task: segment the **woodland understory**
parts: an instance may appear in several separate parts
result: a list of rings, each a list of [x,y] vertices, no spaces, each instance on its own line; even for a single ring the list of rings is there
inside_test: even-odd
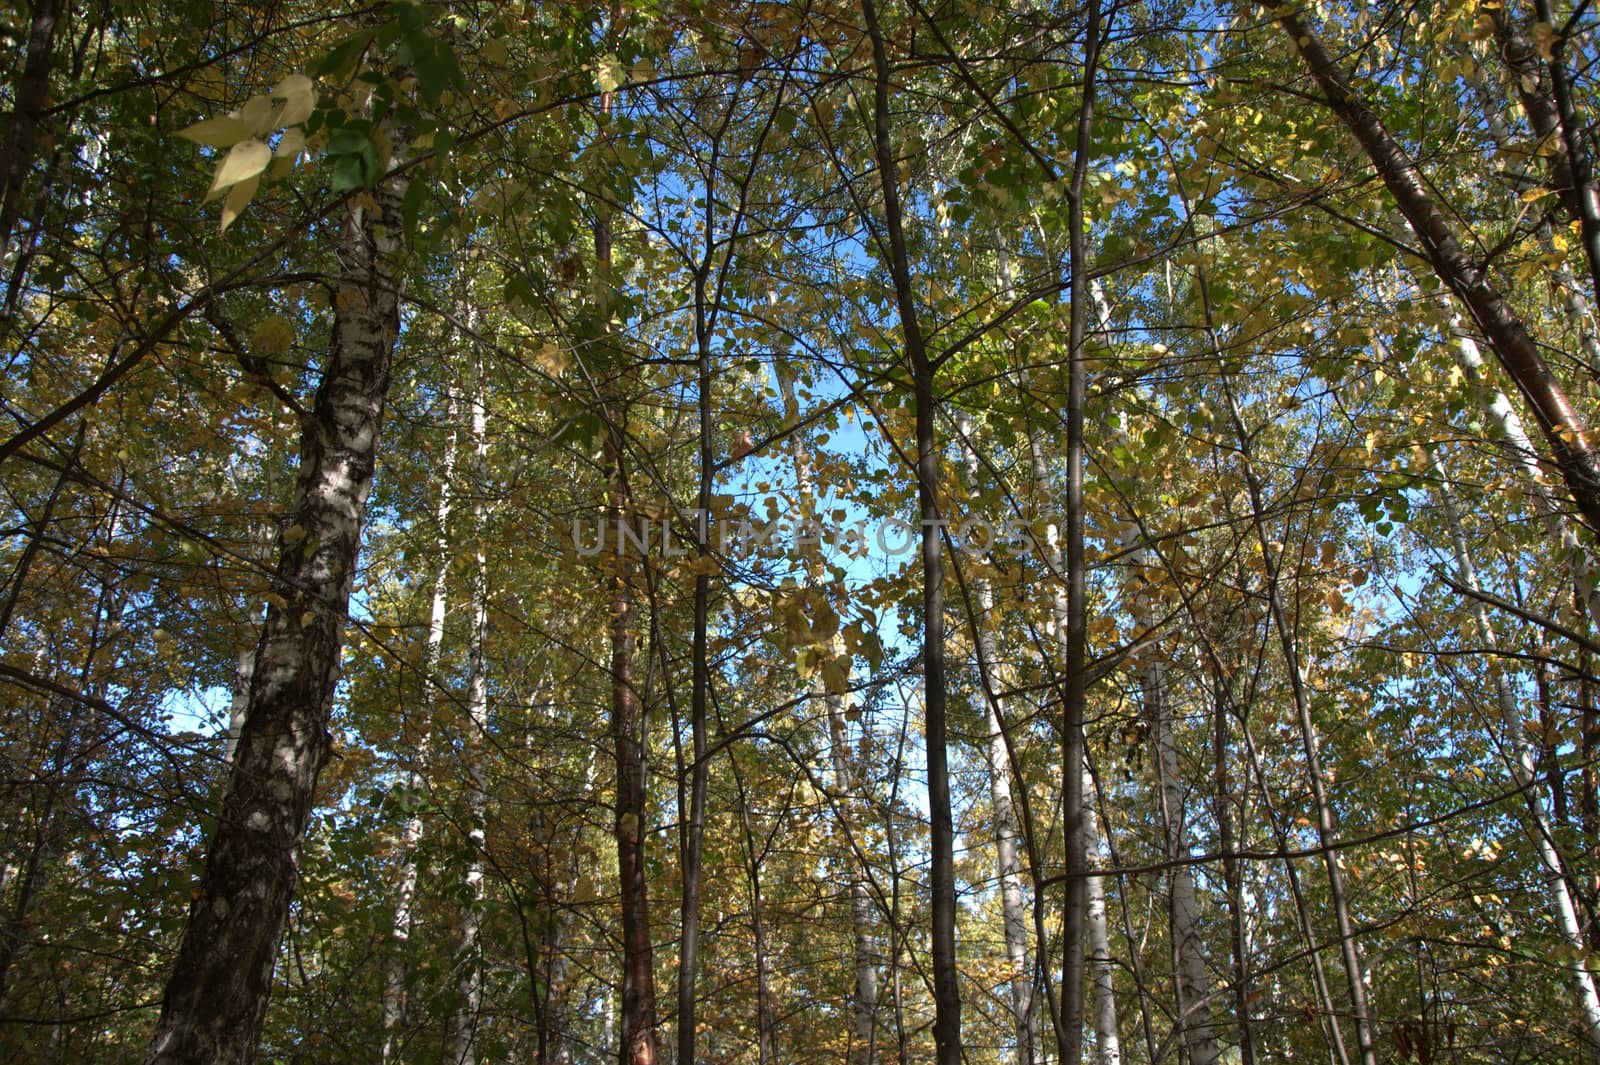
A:
[[[1201,0],[614,0],[598,5],[476,0],[4,0],[0,36],[0,1062],[871,1065],[1600,1063],[1600,129],[1600,14],[1585,0]]]

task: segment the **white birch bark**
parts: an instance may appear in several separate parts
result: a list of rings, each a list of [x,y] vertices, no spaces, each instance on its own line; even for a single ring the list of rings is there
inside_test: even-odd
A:
[[[469,639],[468,734],[463,745],[466,760],[469,857],[465,874],[467,905],[462,915],[457,953],[457,993],[459,1005],[451,1021],[445,1059],[452,1065],[474,1065],[482,1000],[482,954],[480,938],[485,896],[483,851],[486,843],[487,790],[484,745],[488,724],[485,651],[487,628],[487,568],[484,544],[487,444],[486,386],[481,360],[477,363],[477,385],[472,404],[474,564],[471,585],[472,623]]]
[[[880,960],[874,937],[874,911],[866,879],[852,857],[848,892],[852,926],[853,977],[851,1057],[853,1065],[877,1065],[876,1017],[879,998],[878,968]],[[848,812],[862,806],[847,720],[852,706],[848,695],[829,692],[819,679],[812,681],[813,692],[821,695],[826,709],[833,787],[843,798],[843,809]],[[815,512],[815,496],[811,458],[798,434],[793,434],[791,449],[803,519],[810,520]],[[798,412],[793,382],[781,373],[775,373],[786,411]]]
[[[1016,816],[1010,778],[1010,760],[1001,721],[1008,720],[997,667],[999,661],[991,618],[995,603],[990,581],[978,576],[971,581],[977,614],[973,620],[977,635],[980,671],[985,695],[985,759],[992,809],[1004,940],[1011,971],[1010,1006],[1017,1051],[1016,1060],[1023,1065],[1033,1065],[1038,1038],[1037,1014],[1033,1007],[1033,983],[1020,874]],[[965,412],[958,417],[958,433],[970,484],[978,484],[979,462],[973,442],[974,424]]]
[[[328,722],[338,676],[344,629],[391,375],[391,359],[399,328],[404,180],[391,176],[368,197],[346,202],[330,344],[311,415],[303,420],[296,488],[277,549],[278,559],[250,699],[223,803],[146,1060],[149,1065],[240,1065],[252,1059],[265,1014],[278,948],[287,920],[320,772],[334,750]]]
[[[1523,734],[1521,710],[1505,671],[1495,671],[1494,678],[1505,741],[1504,754],[1511,777],[1524,796],[1528,818],[1527,829],[1537,850],[1550,906],[1564,940],[1579,960],[1562,966],[1570,973],[1572,995],[1594,1061],[1600,1062],[1600,996],[1593,975],[1582,960],[1588,953],[1575,907],[1552,835],[1552,826],[1544,810],[1535,779],[1534,751]],[[1437,494],[1449,525],[1457,577],[1465,587],[1475,591],[1481,590],[1447,480],[1436,455],[1430,455],[1438,477]],[[1497,649],[1497,637],[1486,605],[1476,599],[1473,618],[1479,637],[1492,655]]]
[[[1486,407],[1525,478],[1536,510],[1552,536],[1561,541],[1575,589],[1593,624],[1600,625],[1600,593],[1596,589],[1598,576],[1594,558],[1579,540],[1571,522],[1564,520],[1559,503],[1545,479],[1536,450],[1516,409],[1505,394],[1486,380],[1482,355],[1477,343],[1466,329],[1458,313],[1452,313],[1449,320],[1454,358],[1468,381],[1484,388],[1487,394]]]
[[[1095,1033],[1096,1065],[1121,1065],[1122,1055],[1115,997],[1105,884],[1103,876],[1092,875],[1087,878],[1086,891],[1087,903],[1088,971],[1092,989],[1091,1008]],[[1052,620],[1059,653],[1065,658],[1069,609],[1063,580],[1065,563],[1059,540],[1060,532],[1053,520],[1045,528],[1045,549],[1054,577],[1052,581]],[[1095,813],[1095,791],[1089,766],[1086,760],[1080,767],[1078,786],[1083,790],[1084,829],[1087,853],[1098,855],[1101,849],[1099,827]],[[1036,437],[1029,440],[1035,480],[1046,484],[1048,472],[1041,444]],[[1091,284],[1091,294],[1096,296],[1097,307],[1104,310],[1103,296],[1098,295],[1098,286]]]
[[[394,1059],[404,1018],[407,950],[413,927],[413,906],[418,877],[416,851],[425,827],[417,805],[425,786],[432,723],[436,709],[444,629],[448,603],[448,572],[452,553],[448,527],[453,504],[453,481],[456,457],[455,404],[453,395],[447,403],[445,417],[450,433],[442,463],[439,494],[435,512],[435,570],[424,650],[420,711],[423,727],[407,773],[405,795],[409,805],[400,843],[401,856],[382,1003],[383,1044],[380,1058],[384,1065]]]
[[[1199,911],[1193,867],[1188,863],[1191,851],[1186,797],[1178,759],[1171,709],[1167,699],[1165,669],[1159,660],[1152,660],[1143,670],[1141,686],[1154,749],[1154,762],[1164,833],[1164,855],[1169,864],[1169,922],[1177,998],[1177,1022],[1192,1065],[1216,1065],[1220,1053],[1210,1010],[1210,986],[1199,928]],[[1139,624],[1147,630],[1153,622],[1152,612],[1138,605],[1133,612]],[[1137,556],[1138,565],[1149,566],[1153,562],[1148,549]]]

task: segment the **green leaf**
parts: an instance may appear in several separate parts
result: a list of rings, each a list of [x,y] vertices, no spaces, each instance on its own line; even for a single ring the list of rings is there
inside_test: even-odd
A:
[[[309,71],[312,77],[340,77],[352,67],[378,32],[375,28],[360,31],[334,47]]]

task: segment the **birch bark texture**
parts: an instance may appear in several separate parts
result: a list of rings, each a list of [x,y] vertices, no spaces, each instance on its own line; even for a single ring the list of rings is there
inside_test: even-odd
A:
[[[148,1053],[148,1065],[243,1065],[253,1060],[268,1001],[278,944],[285,928],[319,775],[333,750],[328,718],[339,670],[345,623],[391,377],[391,360],[399,329],[399,290],[403,252],[402,181],[391,178],[376,189],[370,206],[350,200],[345,209],[330,347],[312,409],[302,428],[296,489],[279,538],[271,601],[257,653],[248,706],[221,811]]]

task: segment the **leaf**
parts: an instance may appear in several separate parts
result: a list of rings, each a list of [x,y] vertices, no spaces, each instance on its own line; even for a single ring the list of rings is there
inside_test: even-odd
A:
[[[276,129],[280,127],[279,117],[282,112],[282,107],[274,104],[271,98],[265,95],[259,95],[252,98],[236,113],[236,117],[242,122],[251,135],[259,135]]]
[[[184,138],[206,146],[221,148],[231,147],[249,135],[249,130],[239,119],[232,116],[221,117],[203,120],[176,132],[176,136]]]
[[[295,340],[296,335],[294,327],[282,315],[271,315],[257,324],[251,335],[252,346],[267,357],[280,356],[287,352]]]
[[[306,143],[306,137],[304,131],[298,128],[293,128],[285,131],[279,140],[273,154],[276,158],[292,161],[304,151]]]
[[[552,376],[558,376],[564,371],[567,360],[564,352],[559,345],[549,343],[545,343],[535,352],[534,359],[537,365],[546,373]]]
[[[225,232],[253,197],[260,184],[260,176],[253,176],[232,186],[224,202],[219,232]]]
[[[205,199],[206,203],[220,196],[231,187],[259,175],[272,160],[272,150],[260,139],[251,139],[235,144],[218,167],[211,187]]]
[[[848,654],[827,659],[821,665],[821,673],[824,686],[829,694],[837,695],[845,693],[849,687],[849,677],[852,660]]]
[[[1531,28],[1531,35],[1540,58],[1548,62],[1554,60],[1554,48],[1557,38],[1556,32],[1551,23],[1543,21],[1536,21]]]
[[[609,93],[615,91],[622,82],[624,73],[620,63],[616,56],[608,53],[596,61],[595,68],[597,85],[603,93]]]
[[[293,126],[304,122],[315,109],[317,101],[316,84],[304,74],[293,74],[283,79],[272,89],[272,96],[285,101],[279,120],[282,125]]]

